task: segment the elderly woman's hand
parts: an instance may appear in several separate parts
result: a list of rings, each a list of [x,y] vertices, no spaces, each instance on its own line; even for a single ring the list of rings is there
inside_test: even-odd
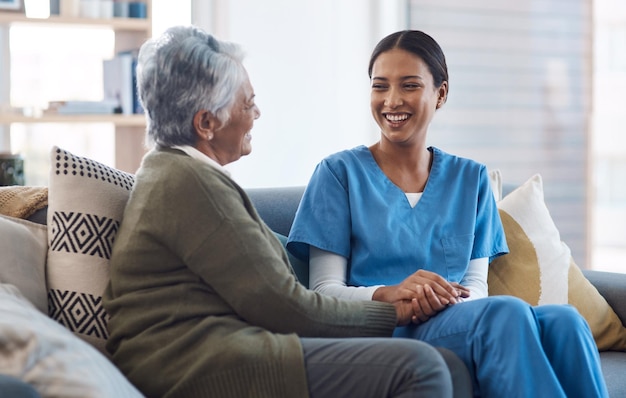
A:
[[[416,322],[415,311],[419,311],[419,305],[416,298],[409,300],[400,300],[392,303],[396,309],[397,323],[398,326],[403,326],[408,324],[412,322],[414,323]]]

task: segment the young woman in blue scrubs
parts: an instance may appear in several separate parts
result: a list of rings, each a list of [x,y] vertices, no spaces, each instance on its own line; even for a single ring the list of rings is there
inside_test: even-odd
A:
[[[587,323],[573,307],[565,305],[531,306],[517,298],[505,296],[488,297],[487,276],[490,259],[509,252],[485,165],[453,155],[426,144],[429,125],[436,111],[446,103],[449,87],[445,57],[439,45],[428,35],[419,31],[400,31],[385,37],[374,50],[369,65],[371,85],[371,112],[381,131],[380,140],[369,147],[361,146],[331,155],[318,164],[308,185],[294,221],[287,246],[291,253],[310,263],[310,286],[317,291],[343,298],[392,302],[416,297],[420,305],[415,314],[419,324],[397,328],[394,336],[413,338],[451,349],[464,361],[473,377],[475,395],[483,397],[608,397],[599,362],[598,351]]]

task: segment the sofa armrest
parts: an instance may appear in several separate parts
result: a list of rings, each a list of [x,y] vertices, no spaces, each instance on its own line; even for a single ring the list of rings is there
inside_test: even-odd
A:
[[[622,324],[626,326],[626,274],[594,270],[583,270],[583,273],[587,279],[591,282],[605,299],[622,321]]]

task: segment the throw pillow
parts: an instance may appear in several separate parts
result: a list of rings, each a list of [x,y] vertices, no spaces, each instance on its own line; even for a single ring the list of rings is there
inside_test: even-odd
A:
[[[134,180],[132,175],[84,157],[80,157],[55,146],[51,151],[51,167],[49,186],[47,222],[49,242],[47,268],[49,316],[59,322],[79,336],[106,353],[105,344],[108,337],[107,324],[108,318],[102,306],[102,294],[109,280],[109,261],[112,248]]]
[[[0,214],[11,216],[17,218],[27,219],[37,211],[47,206],[48,194],[48,187],[20,186],[7,186],[5,187],[0,187]]]
[[[23,381],[34,387],[42,397],[61,397],[74,398],[97,397],[142,397],[142,395],[107,358],[59,324],[37,310],[24,298],[14,286],[0,283],[0,347],[2,354],[0,358],[0,374],[10,375]]]
[[[519,297],[532,305],[553,304],[572,304],[588,322],[599,350],[615,350],[626,351],[626,330],[613,310],[597,290],[584,276],[574,261],[567,245],[561,241],[559,232],[551,217],[548,209],[544,202],[543,183],[540,175],[536,175],[498,202],[498,206],[506,235],[510,253],[497,258],[491,263],[488,276],[489,295],[511,295]]]
[[[24,296],[43,313],[47,314],[47,304],[45,270],[47,247],[47,229],[45,225],[38,224],[17,218],[0,215],[0,273],[0,282],[12,284],[17,287]]]

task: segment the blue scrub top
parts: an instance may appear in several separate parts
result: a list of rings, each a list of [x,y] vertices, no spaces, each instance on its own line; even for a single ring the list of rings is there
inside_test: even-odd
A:
[[[430,174],[422,196],[416,206],[412,208],[404,192],[383,173],[367,147],[360,146],[329,156],[317,165],[297,211],[286,248],[296,257],[308,262],[309,244],[348,258],[347,284],[351,286],[394,285],[419,269],[423,269],[435,272],[452,282],[460,282],[467,270],[470,259],[488,257],[492,259],[509,251],[485,166],[472,160],[451,155],[431,146],[433,158]]]

